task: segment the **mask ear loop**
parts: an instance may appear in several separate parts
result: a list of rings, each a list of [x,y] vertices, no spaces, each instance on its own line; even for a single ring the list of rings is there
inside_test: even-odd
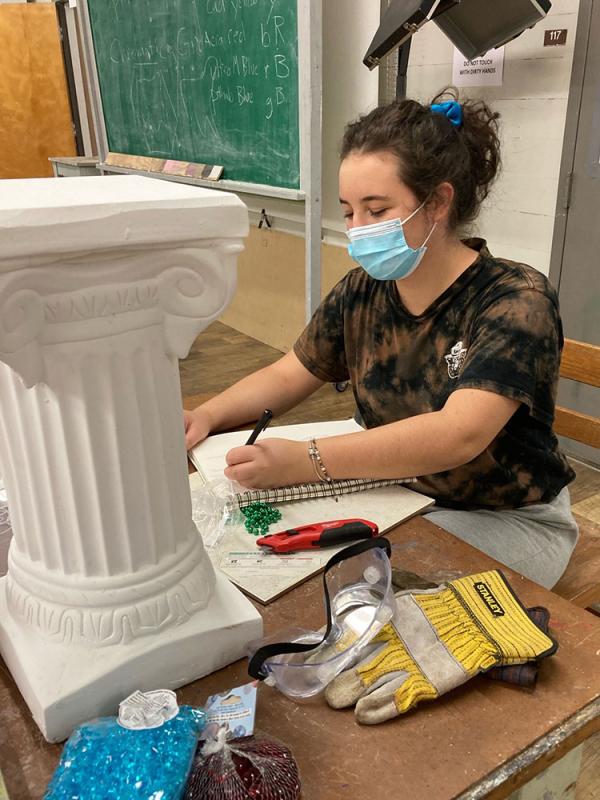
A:
[[[248,672],[251,677],[258,680],[263,680],[268,677],[268,673],[263,668],[264,662],[276,655],[308,652],[322,645],[328,637],[332,627],[331,618],[331,603],[326,578],[327,572],[343,561],[373,549],[384,549],[389,559],[391,555],[391,546],[389,541],[381,536],[370,540],[358,542],[336,553],[326,564],[323,573],[323,581],[326,611],[327,615],[327,627],[321,640],[315,644],[305,644],[298,642],[277,642],[266,645],[258,649],[249,660]]]
[[[413,211],[408,217],[403,220],[399,220],[401,226],[403,226],[415,216],[419,211],[423,209],[429,198],[428,196],[421,204],[418,208]]]
[[[431,196],[430,194],[417,209],[408,217],[404,221],[400,221],[402,226],[418,213],[427,203]],[[426,246],[428,242],[433,234],[437,226],[437,222],[434,222],[433,226],[430,231],[426,238],[420,247],[418,248],[419,250]]]
[[[434,222],[432,229],[419,249],[425,247],[433,234],[437,226],[437,222]]]

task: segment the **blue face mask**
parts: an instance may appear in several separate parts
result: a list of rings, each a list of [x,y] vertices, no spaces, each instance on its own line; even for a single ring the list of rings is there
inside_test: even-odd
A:
[[[426,245],[435,229],[435,223],[421,248],[414,249],[407,244],[402,227],[425,206],[424,202],[412,214],[403,221],[396,219],[353,228],[346,232],[349,239],[348,251],[351,257],[372,277],[377,280],[398,280],[406,278],[416,270],[427,249]]]

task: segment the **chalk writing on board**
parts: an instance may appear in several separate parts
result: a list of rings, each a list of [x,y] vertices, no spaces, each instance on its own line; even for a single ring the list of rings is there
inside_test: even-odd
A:
[[[297,188],[299,184],[298,60],[296,0],[109,0],[88,0],[100,89],[110,151],[223,165],[225,179]]]

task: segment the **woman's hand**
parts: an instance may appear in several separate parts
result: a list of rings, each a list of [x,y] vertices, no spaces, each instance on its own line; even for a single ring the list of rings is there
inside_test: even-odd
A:
[[[207,437],[211,430],[211,419],[208,413],[201,406],[191,411],[183,410],[184,417],[185,435],[186,449],[189,450]]]
[[[227,467],[224,474],[228,478],[236,481],[247,488],[272,488],[310,482],[316,479],[308,452],[308,442],[269,438],[252,445],[233,448],[226,455]]]

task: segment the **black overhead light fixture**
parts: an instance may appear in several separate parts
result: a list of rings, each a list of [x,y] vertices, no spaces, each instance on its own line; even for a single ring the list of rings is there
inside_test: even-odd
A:
[[[457,5],[461,0],[392,0],[382,17],[379,27],[362,62],[371,69],[377,66],[383,58],[396,48],[407,42],[414,33],[428,21],[449,8]]]
[[[516,37],[545,17],[551,7],[551,0],[392,0],[382,17],[380,25],[362,61],[371,69],[377,66],[384,57],[395,48],[408,41],[413,34],[428,21],[433,20],[466,58],[472,60]]]

